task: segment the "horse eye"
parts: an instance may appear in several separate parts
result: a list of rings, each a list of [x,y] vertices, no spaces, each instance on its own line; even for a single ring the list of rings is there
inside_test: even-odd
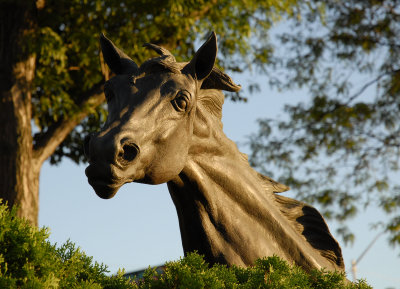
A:
[[[186,111],[186,110],[188,106],[188,98],[183,93],[179,93],[175,99],[172,102],[173,105],[176,110],[181,112]]]

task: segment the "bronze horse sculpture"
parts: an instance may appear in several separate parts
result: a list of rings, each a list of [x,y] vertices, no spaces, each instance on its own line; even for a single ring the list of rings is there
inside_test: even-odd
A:
[[[196,250],[210,263],[234,264],[244,266],[252,265],[257,258],[276,255],[309,271],[313,269],[345,270],[340,247],[331,234],[323,218],[316,209],[304,203],[277,194],[289,189],[250,168],[247,158],[223,132],[221,119],[224,97],[221,90],[236,91],[240,89],[229,77],[214,66],[217,52],[217,38],[213,32],[188,63],[178,63],[169,51],[151,43],[144,45],[161,55],[146,61],[140,67],[103,35],[99,38],[105,61],[115,76],[105,83],[104,89],[108,105],[109,114],[103,129],[85,140],[85,151],[90,163],[86,170],[88,181],[100,198],[112,198],[123,184],[130,182],[153,184],[167,183],[170,194],[177,210],[184,253]]]

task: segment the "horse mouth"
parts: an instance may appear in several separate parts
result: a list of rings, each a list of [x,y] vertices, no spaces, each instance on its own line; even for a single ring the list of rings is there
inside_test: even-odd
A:
[[[109,199],[115,196],[119,188],[124,184],[114,179],[111,173],[112,170],[108,169],[100,168],[93,164],[91,164],[86,168],[85,173],[88,179],[88,183],[91,185],[95,192],[100,198],[105,199]]]
[[[89,179],[88,180],[89,183],[93,188],[95,192],[100,198],[105,199],[109,199],[115,196],[120,187],[113,184],[109,184],[101,180]]]

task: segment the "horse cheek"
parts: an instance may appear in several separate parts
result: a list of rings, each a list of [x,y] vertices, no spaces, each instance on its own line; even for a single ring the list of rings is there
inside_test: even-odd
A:
[[[188,131],[191,126],[187,124],[182,126],[179,125],[171,126],[158,137],[155,142],[156,150],[154,158],[151,165],[151,177],[154,184],[158,184],[170,181],[180,173],[185,165],[187,160],[189,143],[189,138],[190,132]]]

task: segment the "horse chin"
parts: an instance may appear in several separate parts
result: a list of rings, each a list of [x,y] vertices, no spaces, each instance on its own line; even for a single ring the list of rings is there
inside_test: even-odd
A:
[[[98,182],[94,182],[89,180],[89,183],[93,188],[95,192],[100,198],[105,199],[109,199],[115,196],[120,187],[121,186],[118,186],[99,181]]]

